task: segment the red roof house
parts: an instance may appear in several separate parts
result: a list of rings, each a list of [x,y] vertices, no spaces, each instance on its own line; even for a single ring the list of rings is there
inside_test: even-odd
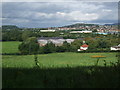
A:
[[[89,47],[87,46],[89,45],[85,44],[80,47]]]
[[[82,44],[84,45],[80,46],[80,49],[77,50],[80,51],[87,50],[89,46],[86,44]]]

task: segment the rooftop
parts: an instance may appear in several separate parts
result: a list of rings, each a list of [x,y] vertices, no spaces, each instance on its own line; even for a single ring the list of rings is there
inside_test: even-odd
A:
[[[89,45],[85,44],[80,47],[89,47],[87,46]]]

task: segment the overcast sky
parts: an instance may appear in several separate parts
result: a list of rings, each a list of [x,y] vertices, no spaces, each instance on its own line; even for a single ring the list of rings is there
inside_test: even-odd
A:
[[[20,27],[48,27],[63,26],[78,23],[96,23],[100,24],[111,23],[117,23],[118,21],[118,3],[116,2],[83,2],[79,1],[71,2],[66,2],[62,1],[64,2],[3,2],[2,5],[2,24],[5,25],[16,25]]]

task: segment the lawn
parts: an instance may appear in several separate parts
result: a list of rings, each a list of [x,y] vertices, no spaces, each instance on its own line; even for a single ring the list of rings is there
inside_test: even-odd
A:
[[[95,65],[95,63],[97,59],[95,58],[91,58],[92,55],[103,55],[107,57],[105,58],[101,58],[98,64],[99,66],[103,66],[104,65],[104,61],[102,60],[106,60],[108,66],[109,64],[110,66],[110,62],[116,62],[117,60],[116,53],[54,53],[50,54],[44,54],[38,55],[38,60],[41,66],[44,67],[64,67],[68,66],[68,65],[72,67],[79,66],[91,66]],[[3,67],[13,67],[17,68],[15,67],[27,68],[31,68],[35,66],[34,57],[34,55],[3,55],[2,59],[2,63]]]
[[[19,52],[18,47],[21,42],[17,41],[8,41],[6,42],[0,42],[0,45],[2,43],[2,53],[18,53]]]

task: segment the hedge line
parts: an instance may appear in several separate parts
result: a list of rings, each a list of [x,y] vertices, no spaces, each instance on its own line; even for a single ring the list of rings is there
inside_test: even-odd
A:
[[[110,52],[118,52],[119,54],[120,51],[109,51],[103,50],[105,51],[101,50],[93,50],[89,51],[90,50],[86,51],[82,51],[78,52],[76,50],[76,53],[97,53]],[[27,54],[15,53],[0,53],[0,55],[29,55]],[[55,53],[57,53],[56,51]],[[61,53],[63,53],[62,51]],[[59,51],[59,53],[60,53],[60,52]],[[44,54],[45,54],[45,53],[44,52]]]

